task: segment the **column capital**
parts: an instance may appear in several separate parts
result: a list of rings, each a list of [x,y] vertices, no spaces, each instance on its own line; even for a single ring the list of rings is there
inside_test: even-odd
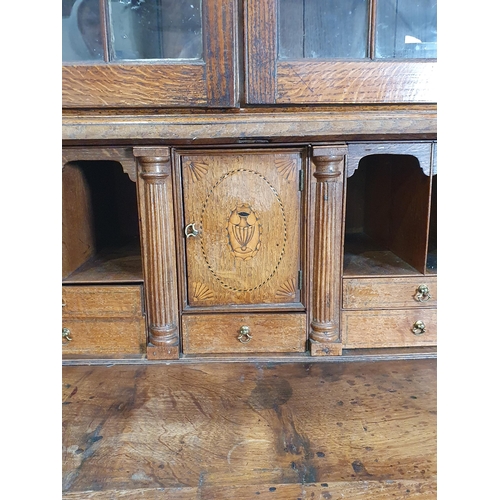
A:
[[[139,175],[148,182],[161,182],[171,174],[171,166],[169,148],[146,148],[133,148],[133,153],[138,162],[138,167]]]
[[[344,158],[347,153],[347,145],[340,145],[338,146],[318,146],[313,148],[312,160],[316,168],[316,169],[313,175],[319,182],[329,182],[334,181],[342,176]]]

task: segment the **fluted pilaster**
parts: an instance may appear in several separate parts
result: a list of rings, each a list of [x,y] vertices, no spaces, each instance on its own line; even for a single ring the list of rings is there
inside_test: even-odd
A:
[[[148,321],[148,358],[159,359],[179,358],[179,331],[175,241],[173,215],[172,183],[170,157],[168,148],[134,148],[134,154],[137,159],[139,190],[139,201],[141,216],[141,235],[144,270],[144,283]]]
[[[341,278],[341,260],[343,180],[344,160],[347,148],[343,145],[336,147],[314,147],[312,160],[316,168],[314,175],[316,179],[315,204],[314,253],[313,270],[312,313],[310,335],[310,347],[312,355],[341,355],[340,322]]]

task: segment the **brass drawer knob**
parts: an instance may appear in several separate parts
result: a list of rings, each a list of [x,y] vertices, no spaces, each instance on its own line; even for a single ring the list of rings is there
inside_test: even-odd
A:
[[[428,299],[432,298],[430,292],[429,294],[429,289],[427,285],[423,284],[417,288],[416,293],[414,297],[416,301],[420,302],[424,302],[430,300]]]
[[[415,322],[413,326],[412,331],[415,335],[421,335],[426,332],[425,327],[426,329],[424,322],[420,320],[419,320]]]
[[[72,339],[70,336],[70,329],[66,328],[62,328],[62,338],[67,341],[62,343],[65,344],[69,343],[68,342],[72,341]]]
[[[247,343],[253,338],[250,334],[250,328],[247,326],[242,326],[239,330],[238,340],[242,343]]]

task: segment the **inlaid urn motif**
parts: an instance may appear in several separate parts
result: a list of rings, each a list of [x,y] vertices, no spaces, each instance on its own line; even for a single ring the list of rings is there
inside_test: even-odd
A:
[[[249,204],[243,203],[234,208],[229,217],[227,225],[228,239],[229,244],[232,253],[235,257],[243,260],[247,260],[253,258],[259,250],[261,243],[261,239],[262,227],[256,214]]]

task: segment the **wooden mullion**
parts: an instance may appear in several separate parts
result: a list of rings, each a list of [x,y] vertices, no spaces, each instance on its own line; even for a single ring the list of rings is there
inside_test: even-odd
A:
[[[238,32],[237,25],[238,8],[236,0],[226,0],[219,2],[203,1],[203,35],[207,101],[208,106],[215,107],[228,107],[235,106],[238,98],[238,88],[236,78],[237,66],[236,62],[237,36]]]
[[[111,49],[109,41],[110,30],[109,29],[109,21],[107,0],[100,0],[99,4],[100,8],[100,20],[102,37],[103,49],[103,58],[106,63],[111,61]]]
[[[253,104],[272,104],[276,102],[276,79],[277,57],[277,23],[278,0],[248,0],[246,15],[247,42],[246,55],[246,102]]]
[[[375,49],[376,27],[376,20],[377,0],[369,0],[369,15],[368,38],[368,56],[371,60],[375,60]]]

